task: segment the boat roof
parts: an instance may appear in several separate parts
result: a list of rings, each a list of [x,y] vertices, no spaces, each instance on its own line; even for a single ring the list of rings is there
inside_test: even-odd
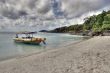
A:
[[[38,32],[18,32],[15,34],[36,34]]]

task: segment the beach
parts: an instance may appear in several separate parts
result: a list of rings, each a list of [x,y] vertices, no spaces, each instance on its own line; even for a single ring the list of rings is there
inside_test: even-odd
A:
[[[70,44],[67,46],[66,46],[56,49],[49,50],[45,52],[42,52],[38,54],[35,53],[31,55],[19,57],[8,60],[2,61],[0,63],[0,73],[110,73],[110,37],[108,36],[97,36],[99,37],[94,37],[90,39],[79,42],[78,43]]]

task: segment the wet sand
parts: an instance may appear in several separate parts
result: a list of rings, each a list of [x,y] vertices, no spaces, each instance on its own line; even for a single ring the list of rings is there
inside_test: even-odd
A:
[[[69,45],[61,48],[51,50],[45,51],[47,52],[42,52],[38,54],[34,54],[18,58],[15,58],[8,60],[0,62],[0,73],[110,73],[110,37],[106,36],[102,36],[104,37],[95,37],[88,40],[83,41],[78,43],[72,44]]]

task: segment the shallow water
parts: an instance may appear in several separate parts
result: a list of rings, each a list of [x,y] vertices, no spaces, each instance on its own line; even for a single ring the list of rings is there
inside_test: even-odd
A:
[[[34,52],[39,52],[43,50],[50,49],[48,48],[53,49],[55,49],[59,47],[66,45],[64,44],[69,44],[69,42],[75,42],[80,40],[82,39],[84,39],[80,36],[65,34],[50,33],[39,33],[36,35],[34,36],[40,37],[44,37],[48,40],[46,40],[46,44],[45,46],[42,42],[40,45],[28,45],[24,44],[16,43],[13,41],[13,37],[16,35],[12,34],[8,34],[4,33],[6,34],[1,33],[0,36],[0,60],[3,60],[17,56],[18,56],[31,53]]]

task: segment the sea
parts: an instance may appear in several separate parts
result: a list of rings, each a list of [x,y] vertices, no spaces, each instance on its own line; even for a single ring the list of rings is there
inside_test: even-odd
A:
[[[13,37],[14,39],[15,35],[14,33],[0,33],[0,61],[6,60],[9,59],[16,57],[18,57],[31,54],[34,53],[38,53],[43,51],[44,52],[48,50],[57,49],[64,46],[69,45],[72,41],[72,43],[85,39],[81,36],[75,35],[71,35],[67,33],[41,33],[39,32],[33,36],[38,37],[46,38],[46,44],[41,43],[40,45],[30,45],[19,43],[14,42]]]

